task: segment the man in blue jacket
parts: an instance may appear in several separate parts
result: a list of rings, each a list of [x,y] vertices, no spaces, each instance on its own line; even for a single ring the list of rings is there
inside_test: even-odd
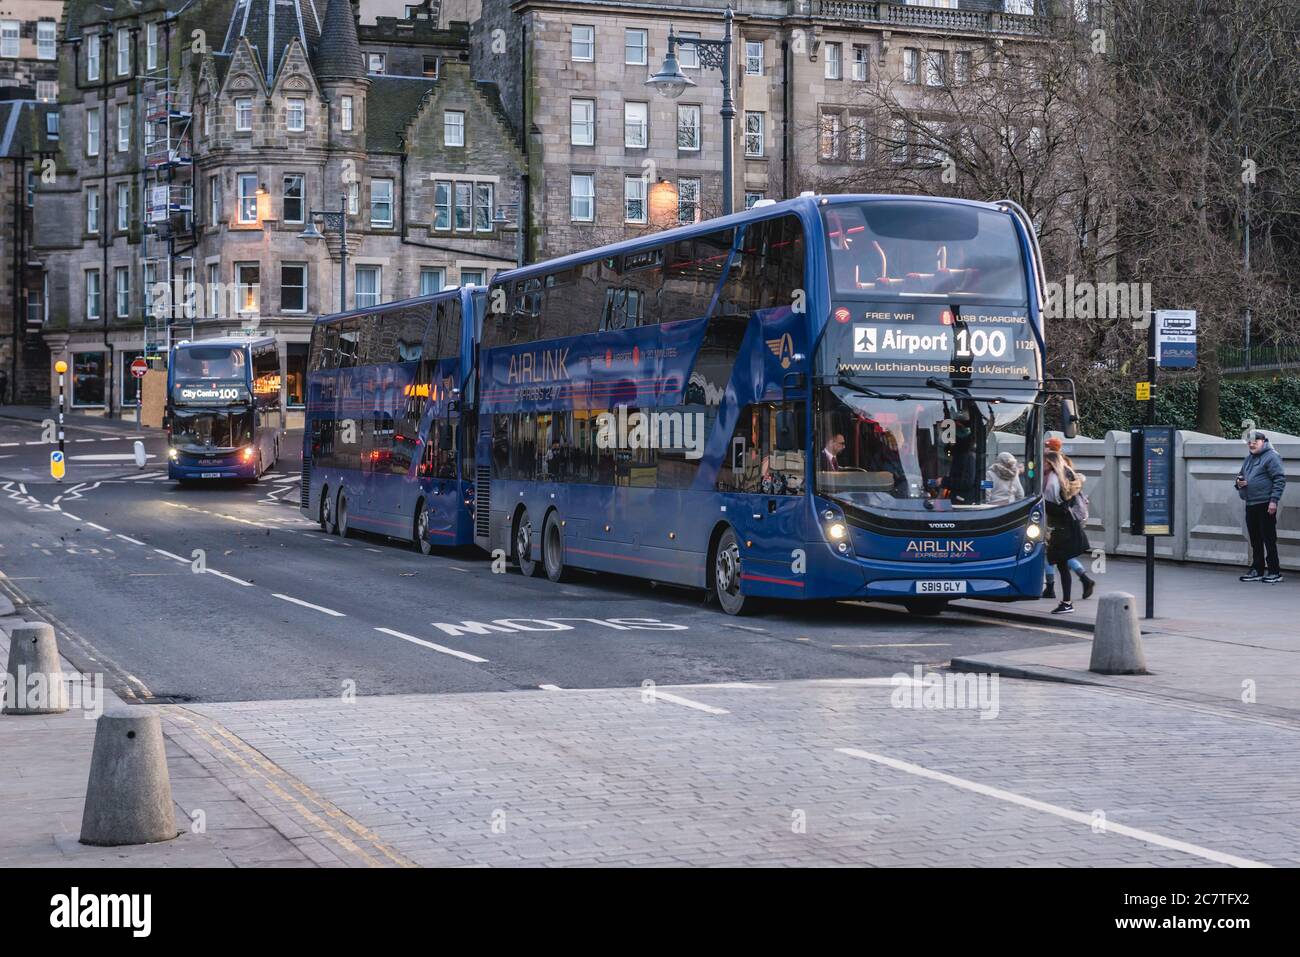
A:
[[[1286,483],[1283,460],[1262,432],[1252,431],[1248,439],[1249,452],[1235,481],[1239,496],[1245,501],[1247,529],[1251,545],[1252,563],[1248,573],[1240,577],[1240,581],[1260,581],[1271,584],[1282,581],[1277,542],[1277,513]]]

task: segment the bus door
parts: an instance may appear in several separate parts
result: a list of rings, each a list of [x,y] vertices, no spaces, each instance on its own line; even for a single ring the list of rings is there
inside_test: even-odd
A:
[[[807,470],[804,429],[805,404],[797,401],[767,401],[753,403],[741,411],[720,477],[722,488],[740,492],[741,507],[729,510],[739,538],[750,545],[743,549],[746,575],[760,575],[762,580],[798,581],[795,550],[803,546],[802,514]]]
[[[454,535],[461,505],[459,465],[457,452],[461,402],[460,387],[461,370],[459,358],[461,328],[460,299],[449,299],[438,304],[426,349],[428,356],[430,410],[420,469],[421,484],[426,490],[430,534],[434,541]]]

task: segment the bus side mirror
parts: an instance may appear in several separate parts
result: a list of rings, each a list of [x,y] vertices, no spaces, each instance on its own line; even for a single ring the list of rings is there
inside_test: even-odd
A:
[[[1062,431],[1066,439],[1075,439],[1078,435],[1078,425],[1079,421],[1077,413],[1075,401],[1069,397],[1061,400]]]

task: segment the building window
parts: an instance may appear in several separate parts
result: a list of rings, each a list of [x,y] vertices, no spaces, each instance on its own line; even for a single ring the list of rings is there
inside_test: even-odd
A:
[[[595,100],[589,99],[572,99],[571,104],[571,145],[580,146],[593,146],[595,130]]]
[[[869,65],[870,49],[867,45],[855,44],[853,50],[852,79],[859,82],[868,80],[870,76]]]
[[[757,202],[765,198],[765,194],[760,191],[747,191],[745,194],[745,209],[750,209],[754,207]]]
[[[119,28],[116,32],[117,76],[127,76],[130,72],[130,31],[126,28]]]
[[[0,57],[11,58],[18,58],[20,51],[20,22],[16,20],[5,20],[0,22]]]
[[[348,184],[347,195],[347,210],[349,215],[358,215],[359,209],[360,183],[354,180]]]
[[[760,157],[764,155],[765,144],[764,139],[764,127],[765,113],[756,111],[745,111],[745,155],[751,157]]]
[[[40,102],[52,103],[58,100],[58,82],[53,80],[36,80],[36,99]],[[47,122],[49,116],[53,116],[57,117],[57,113],[47,114]],[[56,123],[55,138],[57,138],[57,125]]]
[[[37,58],[41,60],[55,60],[57,53],[57,47],[56,34],[57,26],[55,22],[50,20],[43,20],[37,22]]]
[[[493,228],[494,208],[493,198],[494,188],[491,183],[476,183],[474,187],[474,202],[475,230],[479,232],[491,232]]]
[[[353,97],[349,95],[342,95],[340,102],[340,108],[341,112],[340,121],[342,131],[353,131]]]
[[[481,286],[485,284],[485,274],[483,269],[461,269],[461,284],[467,286]]]
[[[420,267],[419,296],[430,295],[441,291],[445,285],[445,268],[439,267]]]
[[[465,143],[465,114],[461,111],[449,111],[444,111],[444,145],[448,147],[463,147]]]
[[[1033,15],[1034,9],[1034,5],[1033,0],[1005,0],[1004,11],[1009,14],[1022,15]]]
[[[373,265],[357,265],[355,272],[354,308],[361,308],[371,307],[379,304],[381,300],[380,294],[381,284],[381,267]]]
[[[589,62],[594,61],[594,40],[595,28],[591,25],[573,25],[571,32],[571,57],[572,61]]]
[[[115,316],[120,319],[128,318],[130,310],[130,272],[128,267],[115,267],[114,272],[115,298]]]
[[[890,161],[895,164],[904,164],[908,161],[909,147],[906,119],[898,118],[890,121],[889,130],[888,148]]]
[[[698,47],[692,43],[677,45],[677,51],[680,68],[699,69]],[[701,39],[701,34],[697,31],[688,32],[684,31],[677,34],[680,39],[684,40]]]
[[[589,173],[571,174],[570,196],[571,204],[571,220],[578,222],[594,222],[595,203],[594,174]]]
[[[372,74],[384,74],[385,70],[385,53],[367,53],[368,72]]]
[[[386,179],[372,179],[370,192],[371,198],[370,221],[371,227],[391,227],[393,223],[393,181]]]
[[[146,26],[146,70],[151,71],[157,68],[158,58],[158,25],[155,20],[154,22],[149,22]]]
[[[970,81],[971,73],[971,55],[970,51],[960,51],[954,54],[954,82],[958,85],[965,84]]]
[[[86,73],[88,81],[98,81],[100,77],[100,39],[98,34],[92,33],[86,36]]]
[[[203,135],[206,137],[211,137],[213,133],[213,116],[215,109],[215,104],[210,103],[203,108],[202,125]]]
[[[72,357],[71,399],[73,407],[103,407],[105,400],[106,354],[102,351],[74,353]]]
[[[916,49],[908,48],[903,49],[903,76],[904,82],[914,84],[919,82],[919,55]]]
[[[454,186],[455,203],[454,216],[454,226],[456,231],[463,231],[467,232],[472,230],[473,200],[473,183],[457,182]]]
[[[284,223],[303,223],[305,211],[304,206],[304,176],[300,174],[290,174],[285,176],[283,182],[284,186],[282,216]]]
[[[422,59],[422,74],[426,77],[436,79],[439,75],[439,67],[440,61],[438,57],[434,56],[424,56]]]
[[[217,175],[209,175],[208,180],[209,218],[209,225],[216,226],[222,221],[222,208],[219,179]]]
[[[283,263],[280,268],[281,274],[280,286],[281,294],[281,312],[306,312],[306,289],[307,267],[304,263]]]
[[[250,224],[258,222],[257,194],[258,183],[256,174],[240,173],[237,178],[238,186],[238,219],[241,224]]]
[[[86,152],[88,156],[98,156],[100,151],[100,117],[99,106],[86,110]]]
[[[750,75],[762,75],[764,71],[764,41],[746,41],[745,46],[746,59],[745,74]]]
[[[648,61],[648,31],[644,29],[637,29],[627,28],[625,32],[625,64],[632,65],[646,65]]]
[[[624,107],[625,115],[625,148],[645,148],[648,144],[648,103],[627,102]]]
[[[822,159],[838,159],[840,155],[840,144],[842,129],[842,118],[838,112],[823,112],[821,120],[820,154]]]
[[[235,130],[241,132],[252,131],[252,99],[240,97],[235,99]]]
[[[290,408],[302,408],[305,404],[305,382],[309,347],[307,343],[298,343],[288,342],[286,346],[285,362],[286,406]]]
[[[89,234],[98,234],[100,227],[100,197],[98,187],[88,187],[86,194],[85,232]]]
[[[130,219],[130,186],[126,183],[117,183],[116,188],[116,209],[117,231],[124,232],[129,231]]]
[[[305,130],[305,99],[294,97],[286,99],[286,129],[291,132],[301,132]]]
[[[238,312],[242,314],[257,313],[260,289],[260,263],[235,263],[235,270],[237,305]]]
[[[433,229],[438,230],[450,230],[452,219],[452,183],[448,181],[435,181],[435,204]]]
[[[117,112],[117,152],[128,152],[130,148],[131,123],[132,119],[130,105],[123,104],[118,107]]]
[[[677,146],[679,150],[696,151],[700,150],[700,138],[701,108],[697,105],[679,105],[677,109]]]
[[[643,224],[647,222],[646,199],[646,182],[644,178],[639,175],[635,176],[625,176],[625,222]]]
[[[208,299],[208,317],[217,318],[224,315],[224,303],[222,297],[222,285],[220,281],[220,263],[209,263],[207,267]]]
[[[679,206],[678,213],[679,223],[684,224],[700,222],[700,202],[701,180],[697,178],[683,178],[678,181],[678,194]]]
[[[46,136],[51,139],[55,140],[59,139],[60,129],[60,114],[56,112],[50,112],[45,115]]]
[[[36,173],[34,169],[29,167],[26,172],[26,205],[30,210],[34,205],[34,200],[36,185]]]
[[[944,51],[926,51],[926,71],[925,80],[927,86],[940,87],[944,85],[945,65],[946,57]]]
[[[826,79],[837,80],[842,79],[842,44],[838,43],[826,43],[825,48],[825,57],[824,74]]]
[[[851,117],[848,133],[848,158],[852,161],[861,162],[868,160],[868,140],[866,126],[866,118],[863,116]]]
[[[100,282],[101,278],[98,269],[86,270],[86,286],[85,305],[86,319],[91,321],[100,319],[101,293]]]

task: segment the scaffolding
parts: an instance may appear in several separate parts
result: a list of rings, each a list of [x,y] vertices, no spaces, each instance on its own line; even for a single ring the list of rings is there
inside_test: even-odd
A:
[[[164,48],[154,70],[144,73],[141,86],[143,102],[143,151],[141,241],[144,289],[143,304],[144,354],[152,364],[167,357],[178,322],[187,324],[191,338],[198,305],[193,251],[195,243],[192,110],[190,102],[179,90],[180,57],[171,56],[170,28],[175,23],[169,19],[162,21]],[[158,295],[159,284],[165,284],[166,295]]]

